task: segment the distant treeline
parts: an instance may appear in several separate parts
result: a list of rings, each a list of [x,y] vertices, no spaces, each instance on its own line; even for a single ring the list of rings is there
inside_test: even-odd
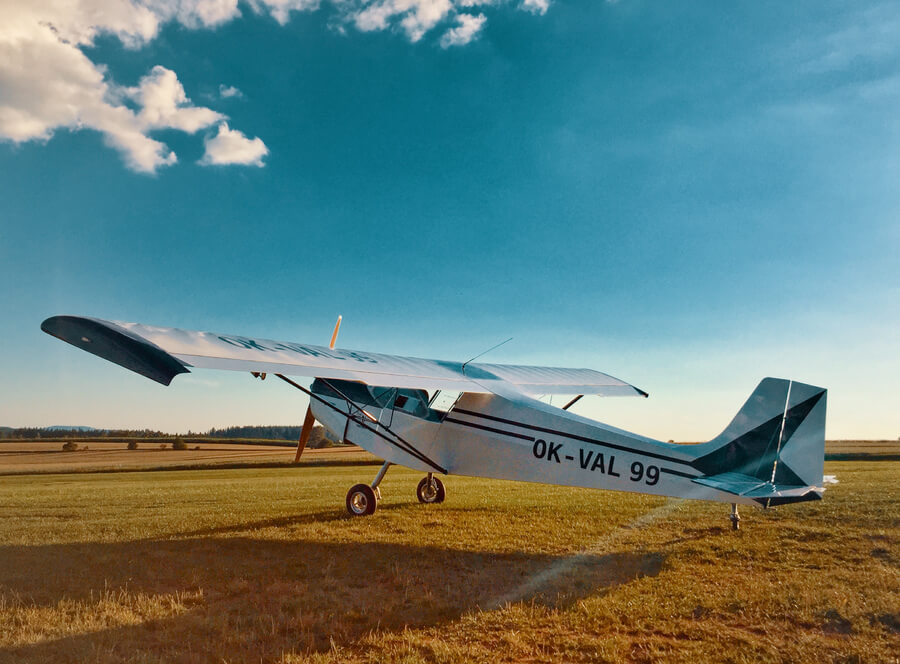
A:
[[[169,440],[179,438],[197,439],[202,438],[230,439],[285,440],[298,440],[301,430],[301,426],[271,426],[239,426],[220,429],[214,428],[205,433],[189,431],[185,434],[169,434],[148,429],[140,430],[95,430],[27,427],[23,428],[0,428],[0,440],[86,439],[99,441],[129,439],[133,438],[146,440],[151,439]],[[328,447],[336,443],[326,433],[323,427],[317,425],[313,428],[308,444],[310,448]]]
[[[219,429],[213,428],[206,433],[207,437],[228,439],[235,438],[244,438],[278,440],[298,440],[301,432],[302,426],[236,426]],[[312,448],[326,447],[335,443],[323,427],[317,425],[312,430],[308,446]]]
[[[157,431],[147,430],[93,430],[54,428],[50,429],[30,427],[24,428],[4,428],[0,429],[0,439],[53,439],[64,438],[93,439],[100,440],[108,438],[160,438],[165,439],[178,437],[178,436]],[[188,435],[198,435],[192,433]]]
[[[259,425],[257,426],[236,426],[218,429],[219,428],[213,428],[208,431],[206,435],[213,438],[251,438],[287,440],[298,439],[302,426],[269,426]]]

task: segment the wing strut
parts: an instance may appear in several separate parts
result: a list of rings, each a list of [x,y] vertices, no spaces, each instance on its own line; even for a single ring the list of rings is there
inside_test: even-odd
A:
[[[581,394],[576,396],[565,405],[562,408],[562,410],[567,410],[581,399],[585,395]]]
[[[414,457],[443,474],[448,474],[447,470],[436,463],[421,452],[417,448],[387,427],[383,424],[379,425],[393,436],[394,440],[368,425],[361,419],[356,419],[351,413],[344,413],[326,400],[281,374],[274,374],[279,378],[308,395],[310,399],[314,399],[342,415],[343,417],[352,418],[361,427],[377,435],[388,443]],[[326,384],[346,401],[356,407],[363,415],[369,415],[364,409],[360,408],[350,399],[334,386],[322,379]]]

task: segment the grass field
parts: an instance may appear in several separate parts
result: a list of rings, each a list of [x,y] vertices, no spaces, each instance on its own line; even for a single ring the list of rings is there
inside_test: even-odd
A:
[[[111,443],[107,440],[73,439],[80,449],[75,452],[63,452],[62,445],[66,438],[49,442],[41,440],[28,440],[22,441],[0,440],[0,476],[40,473],[111,471],[151,469],[181,469],[194,468],[292,465],[296,445],[291,441],[272,441],[254,440],[238,441],[226,439],[188,439],[188,450],[172,450],[172,440],[162,439],[140,440],[138,450],[128,450],[125,438]],[[826,446],[826,459],[854,461],[873,459],[900,461],[900,441],[827,441]],[[302,460],[303,464],[375,462],[374,457],[354,446],[315,449],[306,449]]]
[[[80,450],[69,452],[62,451],[62,442],[24,441],[0,441],[0,475],[45,473],[106,471],[173,468],[264,465],[288,465],[293,463],[296,442],[292,448],[279,445],[245,444],[217,441],[191,442],[186,450],[173,450],[171,441],[158,439],[151,442],[141,441],[137,450],[127,450],[127,443],[85,440],[74,440]],[[373,457],[356,446],[343,446],[329,448],[304,450],[302,462],[309,464],[321,463],[374,461]]]
[[[822,501],[763,511],[746,509],[741,532],[731,532],[725,506],[604,492],[453,477],[447,478],[448,500],[443,505],[421,506],[413,498],[419,474],[393,467],[382,485],[385,499],[373,517],[357,520],[344,516],[343,499],[351,483],[371,480],[375,467],[352,465],[15,476],[0,477],[0,662],[536,662],[540,661],[719,662],[893,662],[900,651],[900,462],[828,462],[825,472],[839,476]]]
[[[900,461],[900,440],[838,440],[826,442],[826,456],[834,460],[862,460],[867,457],[872,458],[883,458],[888,457],[896,461]]]

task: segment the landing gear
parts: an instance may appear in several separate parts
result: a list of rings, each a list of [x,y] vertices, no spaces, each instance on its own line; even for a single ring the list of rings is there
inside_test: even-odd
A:
[[[385,462],[378,472],[371,485],[363,484],[354,485],[347,494],[346,505],[348,513],[352,516],[367,516],[374,513],[381,498],[379,486],[392,462]],[[446,494],[445,488],[441,480],[430,473],[418,483],[416,493],[420,503],[443,503]]]
[[[731,506],[731,513],[730,517],[732,524],[732,530],[739,530],[740,526],[740,522],[741,518],[738,512],[737,504],[733,503]]]
[[[416,491],[417,499],[422,503],[443,503],[446,494],[444,486],[440,479],[434,477],[433,473],[428,473],[428,475],[419,482]]]
[[[354,516],[364,516],[373,514],[377,506],[377,501],[374,488],[366,484],[356,484],[349,491],[346,498],[346,506],[349,513]]]
[[[348,513],[353,516],[367,516],[372,514],[376,511],[377,503],[381,498],[379,486],[392,462],[384,462],[371,485],[361,484],[354,485],[347,494],[346,505]]]

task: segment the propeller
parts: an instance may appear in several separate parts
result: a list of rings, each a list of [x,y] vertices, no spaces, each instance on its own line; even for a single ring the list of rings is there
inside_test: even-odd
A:
[[[315,419],[312,412],[311,402],[307,409],[296,452],[294,463],[298,463],[307,444],[312,430],[315,423]],[[329,349],[334,349],[342,319],[342,316],[339,315],[329,344]]]

